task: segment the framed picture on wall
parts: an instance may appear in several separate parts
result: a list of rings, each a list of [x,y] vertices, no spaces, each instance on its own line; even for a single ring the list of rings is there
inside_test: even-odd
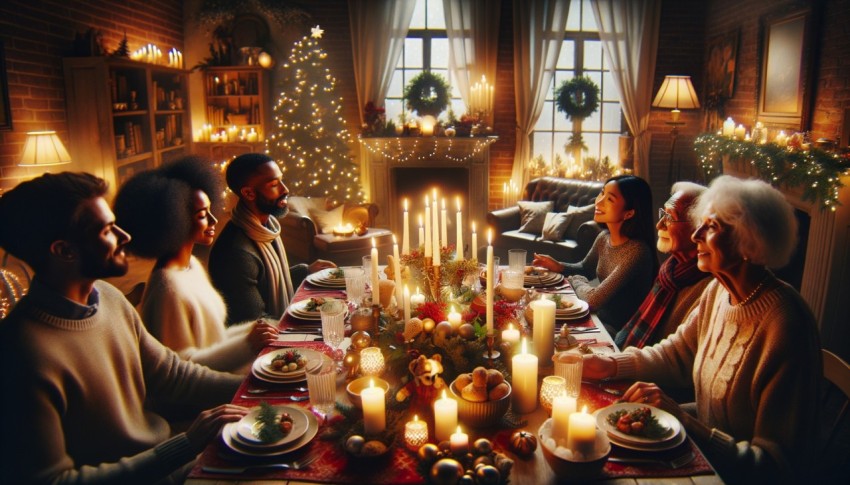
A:
[[[9,97],[9,93],[8,80],[6,72],[5,59],[5,54],[2,40],[0,40],[0,130],[11,130],[12,126],[12,121]]]
[[[709,41],[707,54],[706,91],[706,97],[718,100],[731,98],[734,94],[734,90],[739,30],[735,30],[715,37]]]
[[[761,66],[757,112],[758,120],[768,125],[789,129],[803,130],[808,123],[811,83],[811,13],[808,9],[790,13],[768,16],[763,21],[761,41]]]

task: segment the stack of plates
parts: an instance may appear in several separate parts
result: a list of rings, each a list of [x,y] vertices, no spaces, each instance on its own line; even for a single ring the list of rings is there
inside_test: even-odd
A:
[[[589,314],[589,304],[573,295],[567,296],[562,294],[561,299],[562,302],[567,301],[573,304],[568,308],[556,308],[555,315],[557,320],[573,320],[583,318]]]
[[[321,313],[319,307],[312,309],[308,309],[311,299],[306,299],[290,304],[286,311],[292,316],[298,319],[320,322],[321,320]],[[348,306],[345,305],[346,316],[348,313]],[[325,298],[326,302],[330,298]]]
[[[524,286],[529,287],[548,287],[558,285],[564,280],[564,275],[557,273],[535,269],[531,274],[524,274]]]
[[[260,380],[271,383],[286,384],[300,382],[306,380],[305,367],[303,366],[293,371],[286,371],[275,369],[272,365],[272,361],[276,356],[285,354],[286,352],[295,350],[307,361],[318,359],[322,359],[331,360],[325,354],[309,349],[288,347],[290,348],[283,348],[272,351],[257,358],[254,362],[251,370],[253,375]]]
[[[288,413],[292,419],[293,425],[289,433],[279,440],[268,443],[259,440],[259,424],[257,420],[260,408],[255,408],[238,422],[226,424],[222,431],[222,437],[226,446],[237,453],[249,456],[275,456],[292,452],[306,445],[316,436],[318,429],[318,422],[315,416],[296,407],[282,405],[272,406],[278,414]]]
[[[685,429],[675,417],[663,410],[645,404],[635,403],[618,403],[599,410],[595,413],[598,427],[606,432],[611,442],[624,448],[641,451],[658,451],[671,449],[683,443],[686,438]],[[659,438],[651,438],[628,434],[621,432],[613,425],[608,422],[607,417],[611,414],[621,410],[632,411],[639,408],[649,408],[652,414],[658,421],[660,425],[668,429],[667,433]]]
[[[340,272],[340,269],[334,268],[328,268],[311,274],[306,277],[306,280],[311,284],[319,287],[339,289],[345,289],[345,278],[341,276],[337,278],[336,274]]]

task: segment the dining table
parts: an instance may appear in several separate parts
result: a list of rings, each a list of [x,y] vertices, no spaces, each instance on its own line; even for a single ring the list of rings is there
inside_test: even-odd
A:
[[[233,484],[309,484],[322,483],[392,485],[419,484],[428,483],[418,470],[419,460],[416,451],[397,444],[391,447],[384,457],[374,462],[349,456],[335,440],[322,439],[322,428],[329,425],[320,419],[316,436],[295,452],[269,458],[257,458],[234,453],[225,443],[221,436],[210,443],[198,458],[185,483],[192,485]],[[632,451],[612,444],[611,457],[593,483],[612,484],[691,484],[704,485],[724,483],[696,444],[688,436],[681,445],[666,451]],[[513,415],[511,425],[480,429],[467,427],[470,443],[479,438],[489,438],[495,449],[514,461],[509,478],[512,485],[560,483],[544,457],[541,443],[530,456],[519,456],[510,449],[511,436],[521,429],[537,435],[539,428],[549,416],[546,410],[539,405],[533,412]],[[306,412],[311,412],[308,394],[297,390],[290,384],[277,386],[261,381],[250,372],[232,399],[232,404],[254,408],[264,401],[276,405],[296,406]],[[279,321],[280,336],[277,342],[262,351],[261,355],[282,348],[307,349],[333,356],[333,349],[324,343],[315,321],[304,321],[286,311]],[[579,409],[585,405],[590,413],[616,403],[631,383],[626,381],[582,381],[578,404]],[[590,313],[585,319],[570,323],[573,334],[586,351],[601,353],[614,352],[618,350],[611,337],[594,313]],[[313,285],[308,278],[295,292],[293,304],[306,299],[319,297],[346,299],[344,288],[331,288]],[[273,469],[251,466],[269,463],[276,462],[310,462],[302,469]],[[337,402],[346,405],[351,405],[344,386],[348,380],[342,371],[337,380]],[[553,374],[553,367],[542,362],[537,379]],[[246,468],[242,473],[215,473],[216,468]],[[267,393],[253,394],[259,388],[270,388]],[[681,466],[670,466],[678,459],[685,463]],[[342,348],[350,342],[347,336]],[[428,421],[431,416],[420,416]],[[292,396],[303,401],[290,400]]]

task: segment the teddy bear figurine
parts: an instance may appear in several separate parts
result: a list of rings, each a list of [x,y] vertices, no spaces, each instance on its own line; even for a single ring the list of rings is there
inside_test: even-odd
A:
[[[410,362],[408,368],[412,376],[408,382],[396,393],[396,401],[403,402],[413,396],[411,403],[414,406],[420,406],[424,408],[430,407],[441,391],[446,388],[446,384],[444,380],[440,375],[443,371],[442,358],[440,354],[434,354],[430,359],[424,355],[420,355],[415,359]]]

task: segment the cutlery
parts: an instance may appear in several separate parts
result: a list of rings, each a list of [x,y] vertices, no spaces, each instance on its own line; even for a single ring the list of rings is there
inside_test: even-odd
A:
[[[619,397],[623,395],[624,392],[616,389],[610,388],[605,387],[599,383],[585,380],[582,380],[581,383],[593,386],[605,392]]]
[[[209,473],[227,474],[238,475],[246,473],[247,471],[278,470],[300,470],[305,468],[318,459],[318,456],[312,455],[300,460],[284,463],[275,463],[242,467],[225,467],[203,466],[202,471]]]
[[[303,387],[294,387],[281,389],[276,392],[307,392],[308,390],[307,388],[302,386]],[[251,388],[246,390],[247,393],[252,394],[260,394],[265,393],[270,391],[270,389],[264,388]]]
[[[692,462],[695,458],[695,454],[691,451],[679,457],[669,460],[643,458],[619,457],[608,457],[610,462],[625,464],[644,464],[668,467],[672,469],[678,469]]]
[[[268,396],[260,395],[253,395],[243,394],[239,397],[242,399],[280,399],[284,400],[287,399],[294,402],[299,402],[304,401],[309,399],[309,395],[298,395],[280,396],[272,395]]]

